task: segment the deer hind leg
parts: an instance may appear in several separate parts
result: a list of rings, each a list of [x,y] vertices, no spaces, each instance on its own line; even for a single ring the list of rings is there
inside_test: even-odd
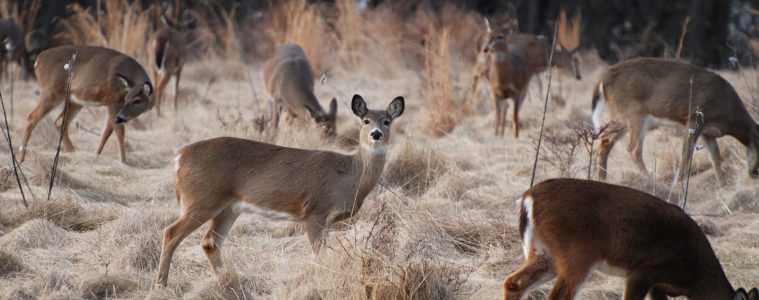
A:
[[[726,184],[726,179],[725,174],[721,166],[721,157],[719,147],[715,137],[708,136],[704,135],[704,139],[709,153],[709,158],[714,170],[715,170],[720,187],[724,187]]]
[[[325,235],[324,233],[328,226],[327,221],[327,215],[313,215],[305,221],[305,229],[314,253],[318,253],[322,245],[325,241]]]
[[[239,215],[238,213],[234,212],[231,206],[229,206],[216,216],[211,219],[210,226],[208,231],[201,241],[201,245],[208,259],[210,266],[218,277],[223,267],[223,262],[221,258],[221,248],[229,233],[232,226]]]
[[[218,211],[213,212],[196,210],[196,211],[185,212],[180,218],[164,230],[163,243],[156,280],[158,285],[166,286],[168,278],[170,263],[175,250],[182,240],[215,215]]]
[[[519,136],[519,111],[524,100],[524,98],[526,94],[526,88],[525,91],[521,92],[519,95],[514,98],[513,97],[514,102],[513,115],[512,123],[514,128],[515,137],[518,138]]]
[[[164,69],[162,73],[157,80],[155,88],[156,106],[157,115],[160,116],[160,111],[161,105],[163,101],[164,95],[164,90],[168,82],[171,77],[167,70]]]
[[[652,298],[661,296],[661,291],[657,290],[656,291],[652,290],[653,284],[649,278],[639,273],[627,275],[626,285],[624,293],[623,300],[643,300],[647,294],[651,291]]]
[[[108,113],[105,122],[105,126],[101,137],[101,141],[96,151],[96,154],[99,155],[101,154],[105,144],[110,137],[115,127],[115,119],[117,115],[120,108],[120,104],[113,104],[108,107]]]
[[[176,75],[174,83],[174,93],[173,97],[174,111],[176,112],[178,108],[178,103],[179,83],[181,76],[182,70],[183,69],[179,68],[176,74]]]
[[[28,115],[27,119],[27,123],[21,145],[20,149],[20,153],[19,162],[23,162],[25,158],[26,151],[28,142],[30,138],[32,132],[40,120],[46,115],[61,102],[56,95],[46,93],[41,97],[40,101],[35,109]]]
[[[645,137],[648,131],[648,119],[646,115],[640,116],[635,115],[628,122],[630,133],[630,138],[628,148],[631,157],[638,168],[643,174],[649,174],[643,160],[643,148]]]
[[[561,256],[554,257],[554,263],[557,273],[557,279],[547,299],[555,300],[556,299],[573,299],[592,270],[595,261],[589,258],[588,253],[594,252],[593,249],[579,248],[563,252]]]
[[[74,151],[74,147],[70,139],[69,132],[69,127],[75,117],[81,109],[82,107],[81,105],[74,103],[69,103],[66,115],[66,121],[63,140],[62,142],[65,150],[70,152]],[[60,134],[64,115],[62,111],[55,123],[58,131]]]
[[[520,269],[511,274],[504,280],[503,287],[503,299],[521,299],[523,295],[528,295],[531,290],[548,281],[555,277],[550,258],[543,255],[538,255],[531,253],[530,257],[524,262]]]

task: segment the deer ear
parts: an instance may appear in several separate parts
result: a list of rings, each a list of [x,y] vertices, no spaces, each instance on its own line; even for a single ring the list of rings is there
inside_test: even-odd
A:
[[[337,110],[337,103],[335,98],[333,98],[330,103],[329,113],[332,117],[336,116]]]
[[[734,292],[731,298],[731,300],[748,300],[748,295],[744,289],[742,288],[740,288]]]
[[[129,90],[130,89],[132,84],[131,83],[127,78],[119,74],[117,77],[120,83],[124,88],[125,90]]]
[[[353,112],[357,117],[362,118],[367,114],[368,110],[366,104],[364,100],[360,95],[356,94],[355,94],[352,99],[351,108]]]
[[[387,113],[393,120],[399,117],[403,114],[405,107],[405,101],[403,97],[399,96],[392,100],[388,107],[387,112]]]
[[[184,25],[186,29],[192,30],[196,28],[197,26],[197,21],[195,18],[191,18],[191,19],[185,22]]]

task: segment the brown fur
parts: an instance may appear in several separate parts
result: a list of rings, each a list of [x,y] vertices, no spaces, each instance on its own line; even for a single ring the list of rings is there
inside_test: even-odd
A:
[[[362,119],[359,150],[353,156],[324,151],[296,149],[236,138],[224,137],[198,142],[185,147],[180,151],[176,176],[176,194],[182,210],[180,218],[165,230],[157,282],[166,286],[171,258],[175,249],[185,237],[204,223],[210,222],[210,229],[201,242],[213,270],[218,274],[222,266],[220,248],[232,225],[241,212],[235,208],[237,203],[245,203],[268,214],[283,217],[304,223],[309,240],[316,253],[324,239],[324,231],[333,223],[352,216],[359,210],[365,198],[374,187],[382,174],[389,138],[391,122],[403,113],[404,99],[399,97],[392,101],[387,111],[368,110],[361,96],[354,95],[352,108],[355,114]]]
[[[157,102],[156,111],[158,116],[160,116],[160,108],[163,101],[163,96],[164,90],[172,76],[175,77],[173,98],[175,112],[177,109],[177,96],[183,67],[186,54],[186,39],[185,34],[174,28],[168,27],[163,27],[157,31],[153,37],[150,48],[152,53],[151,58],[152,62],[151,66],[153,78],[156,82],[156,92]]]
[[[77,53],[71,85],[72,100],[68,108],[66,127],[73,122],[74,118],[84,105],[106,106],[108,110],[106,125],[96,152],[99,155],[112,132],[116,131],[119,153],[121,162],[126,163],[124,151],[124,128],[123,123],[136,117],[152,107],[154,103],[154,95],[150,79],[140,64],[130,57],[111,49],[93,46],[61,46],[44,51],[38,57],[35,64],[35,71],[40,87],[40,101],[36,108],[29,114],[21,148],[20,161],[24,160],[27,143],[36,124],[47,114],[66,99],[68,73],[64,68],[73,53]],[[70,151],[74,149],[66,129],[63,141],[64,149]],[[56,121],[59,132],[62,124],[63,112]]]
[[[314,94],[314,75],[313,70],[302,48],[295,44],[283,44],[278,47],[273,55],[266,63],[264,67],[264,78],[266,90],[274,102],[274,106],[272,119],[276,127],[279,122],[279,116],[283,108],[292,116],[303,119],[312,118],[323,127],[327,135],[334,135],[336,131],[336,113],[337,105],[336,100],[332,99],[329,112],[325,112],[322,108]]]
[[[540,283],[557,277],[548,299],[572,299],[597,264],[602,262],[625,271],[626,284],[624,299],[643,299],[648,294],[654,299],[666,299],[666,295],[673,296],[683,295],[691,299],[729,299],[736,292],[728,281],[708,240],[694,221],[678,207],[635,189],[593,181],[570,179],[551,179],[538,184],[524,193],[520,218],[528,218],[525,198],[532,198],[532,220],[527,220],[521,230],[523,236],[526,230],[533,230],[532,246],[522,267],[504,280],[504,299],[521,299]]]
[[[716,138],[725,135],[733,136],[747,147],[749,168],[749,172],[752,177],[759,175],[759,127],[749,114],[735,90],[727,81],[715,73],[687,63],[653,58],[637,58],[620,63],[610,68],[599,80],[599,85],[603,84],[604,95],[599,94],[600,88],[596,88],[593,99],[594,111],[600,98],[604,98],[607,106],[617,115],[626,121],[630,134],[630,143],[628,149],[634,161],[642,172],[648,172],[642,159],[643,142],[641,134],[647,131],[645,120],[648,115],[686,125],[690,117],[691,127],[696,127],[692,114],[698,107],[703,113],[704,126],[695,132],[693,141],[701,136],[705,139],[720,183],[725,185],[725,175],[721,168],[721,160]],[[605,179],[607,157],[619,136],[602,141],[599,159],[599,178]],[[691,152],[685,145],[691,142],[686,139],[683,146],[683,163],[680,167],[679,178],[683,178]],[[692,100],[689,80],[693,77]]]

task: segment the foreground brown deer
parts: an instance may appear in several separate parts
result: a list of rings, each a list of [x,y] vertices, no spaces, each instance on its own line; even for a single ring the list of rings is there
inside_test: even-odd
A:
[[[526,260],[520,268],[504,280],[504,299],[522,299],[542,283],[557,278],[547,299],[573,299],[592,271],[596,269],[608,274],[625,278],[626,282],[623,300],[642,299],[648,294],[655,300],[665,299],[669,296],[685,296],[690,299],[757,299],[759,292],[754,288],[747,294],[744,289],[734,290],[726,277],[708,240],[696,223],[678,207],[635,189],[598,182],[574,179],[552,179],[540,183],[525,192],[520,201],[519,228]]]
[[[481,53],[485,56],[480,56],[472,82],[471,92],[474,93],[480,76],[487,74],[493,93],[495,105],[495,136],[503,136],[506,124],[506,113],[508,108],[507,99],[512,99],[514,105],[512,123],[516,138],[519,134],[519,119],[518,115],[529,85],[530,80],[534,75],[546,70],[551,46],[548,42],[530,34],[512,34],[507,36],[499,32],[489,38],[489,42],[483,46]],[[554,51],[551,65],[572,71],[577,80],[581,79],[579,67],[579,61],[576,51],[579,45],[580,29],[581,18],[579,12],[570,24],[566,16],[562,11],[559,21],[559,31],[557,35],[563,50]],[[488,35],[492,35],[492,31],[486,22]],[[489,67],[483,67],[479,64],[489,64]]]
[[[112,132],[116,132],[121,163],[126,163],[124,147],[124,123],[135,118],[152,107],[155,103],[153,89],[150,79],[140,64],[130,57],[114,50],[95,46],[61,46],[44,51],[38,56],[35,65],[35,73],[40,85],[40,100],[36,108],[29,114],[20,150],[20,161],[24,160],[28,142],[32,132],[38,122],[54,108],[64,102],[66,95],[68,73],[64,68],[73,54],[77,53],[71,85],[71,96],[66,119],[66,124],[62,124],[63,111],[55,122],[59,132],[62,125],[66,127],[63,142],[64,150],[73,151],[74,147],[69,137],[68,127],[83,106],[105,106],[107,110],[106,124],[96,153],[99,155]]]
[[[624,120],[630,133],[630,140],[628,150],[637,167],[644,173],[648,172],[643,161],[642,154],[644,141],[650,122],[685,125],[690,122],[692,128],[695,121],[692,116],[697,109],[703,112],[703,127],[694,128],[693,138],[690,142],[687,136],[683,144],[682,160],[677,178],[684,178],[692,152],[692,147],[686,147],[700,136],[704,138],[710,158],[720,184],[724,186],[727,180],[721,166],[721,157],[716,139],[724,135],[732,136],[745,145],[747,150],[748,172],[753,179],[759,176],[759,125],[753,120],[733,87],[718,74],[687,63],[653,58],[639,58],[626,61],[613,66],[601,77],[593,94],[593,123],[597,129],[602,126],[604,111],[608,109],[615,115],[614,120]],[[601,139],[598,161],[599,176],[602,180],[606,178],[608,156],[613,147],[622,134],[616,134]]]
[[[153,78],[156,82],[156,92],[157,102],[156,111],[158,116],[160,116],[160,110],[163,99],[164,90],[172,76],[175,78],[173,99],[175,112],[177,109],[177,100],[181,76],[186,54],[187,33],[196,26],[196,19],[191,19],[181,25],[171,20],[165,13],[161,13],[161,21],[165,26],[154,33],[150,47],[152,64],[151,65]]]
[[[326,134],[330,136],[334,135],[336,131],[336,117],[337,103],[335,98],[331,99],[329,112],[325,112],[322,108],[314,94],[314,74],[311,66],[302,48],[295,44],[283,44],[278,47],[273,56],[266,63],[264,69],[264,78],[266,91],[273,100],[272,120],[275,126],[278,126],[280,114],[284,108],[291,115],[302,119],[311,118],[322,127]]]
[[[294,220],[305,224],[306,232],[313,250],[317,253],[324,240],[326,229],[333,223],[353,216],[360,208],[365,198],[374,187],[382,174],[389,142],[391,123],[404,112],[404,97],[396,97],[386,110],[369,110],[361,96],[354,94],[351,107],[354,114],[361,119],[360,142],[357,152],[351,156],[332,152],[289,148],[249,140],[227,137],[212,139],[192,144],[181,149],[177,158],[176,184],[175,189],[181,212],[180,218],[164,231],[163,245],[156,283],[166,286],[170,262],[175,249],[184,238],[204,223],[209,222],[210,228],[200,243],[214,272],[219,275],[222,264],[220,249],[233,223],[241,213],[255,213],[273,219]]]

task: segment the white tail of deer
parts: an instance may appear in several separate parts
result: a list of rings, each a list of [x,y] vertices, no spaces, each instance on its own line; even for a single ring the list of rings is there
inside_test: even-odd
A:
[[[213,270],[218,274],[222,266],[220,249],[234,221],[242,212],[251,212],[271,218],[292,220],[304,223],[309,240],[316,253],[323,242],[326,229],[333,223],[352,216],[360,209],[365,198],[377,183],[382,173],[389,144],[391,123],[404,112],[404,98],[396,97],[386,110],[369,110],[361,96],[354,95],[351,106],[355,115],[361,119],[360,144],[355,155],[345,155],[332,152],[289,148],[248,140],[226,137],[197,142],[181,149],[178,156],[175,189],[181,212],[180,218],[164,231],[163,245],[157,277],[157,283],[166,286],[172,256],[176,248],[185,237],[204,223],[209,222],[210,228],[201,243]]]
[[[704,125],[699,128],[694,128],[693,141],[700,136],[705,140],[711,161],[721,185],[725,185],[726,177],[721,167],[721,158],[716,138],[725,135],[732,136],[746,146],[749,175],[753,178],[759,177],[759,125],[753,120],[733,87],[718,74],[687,63],[653,58],[639,58],[626,61],[611,67],[600,79],[593,96],[593,122],[596,129],[602,126],[604,113],[607,109],[613,113],[615,121],[620,119],[625,120],[630,134],[630,141],[628,149],[635,164],[644,173],[648,172],[642,158],[643,146],[649,123],[653,121],[663,124],[694,124],[693,113],[699,108],[703,113]],[[599,179],[606,179],[608,155],[622,134],[617,134],[601,139],[598,161]],[[687,165],[692,155],[692,148],[686,146],[692,142],[686,139],[683,144],[681,163],[677,178],[683,178],[687,170]]]
[[[274,102],[274,108],[272,112],[272,120],[275,126],[278,126],[280,114],[284,108],[290,115],[303,119],[311,118],[322,127],[327,135],[334,135],[336,131],[336,117],[337,103],[335,98],[331,99],[329,112],[325,112],[322,108],[314,94],[314,75],[313,70],[302,48],[295,44],[283,44],[276,49],[274,56],[267,61],[264,68],[264,78],[266,91]]]
[[[166,15],[164,10],[161,14],[161,20],[164,25],[164,27],[156,31],[152,39],[150,48],[151,54],[151,66],[153,78],[156,82],[156,99],[157,103],[156,108],[157,115],[160,116],[160,110],[163,99],[165,88],[171,78],[174,77],[174,92],[173,99],[174,110],[177,111],[177,101],[179,85],[186,54],[187,35],[191,29],[194,29],[196,25],[196,19],[191,19],[181,24],[174,22]]]
[[[501,27],[493,34],[489,23],[485,23],[488,31],[477,39],[478,59],[473,77],[470,92],[474,95],[480,77],[485,76],[490,81],[495,104],[495,136],[504,136],[506,123],[507,99],[512,99],[514,105],[512,123],[516,138],[519,133],[519,111],[527,91],[531,78],[535,75],[546,70],[551,45],[546,41],[534,35],[521,33],[511,33],[513,27]],[[577,80],[581,79],[577,50],[579,46],[580,28],[580,16],[579,12],[570,24],[563,12],[559,24],[558,38],[562,47],[554,52],[552,66],[571,71]]]
[[[29,139],[33,130],[39,121],[53,109],[64,101],[66,97],[68,74],[64,67],[73,53],[77,53],[71,85],[71,96],[65,126],[68,127],[83,106],[106,106],[108,111],[100,143],[96,152],[98,156],[114,130],[116,134],[121,162],[126,163],[124,147],[125,132],[123,123],[135,118],[152,107],[155,103],[153,89],[150,79],[140,64],[130,57],[111,49],[93,46],[61,46],[44,51],[36,58],[35,71],[40,87],[40,100],[36,108],[29,114],[20,150],[20,161],[24,160]],[[65,130],[63,145],[65,150],[73,152],[74,148],[69,137],[69,131]],[[63,112],[55,121],[59,132],[62,125]]]
[[[754,288],[747,294],[744,289],[733,290],[707,238],[696,223],[682,209],[635,189],[598,182],[573,179],[552,179],[537,184],[522,195],[519,217],[519,226],[526,260],[520,268],[504,280],[504,300],[524,299],[536,286],[555,278],[555,283],[547,299],[573,299],[594,269],[611,275],[624,277],[626,281],[623,300],[642,299],[648,294],[653,299],[664,299],[668,296],[685,296],[691,299],[757,299],[759,292]]]

